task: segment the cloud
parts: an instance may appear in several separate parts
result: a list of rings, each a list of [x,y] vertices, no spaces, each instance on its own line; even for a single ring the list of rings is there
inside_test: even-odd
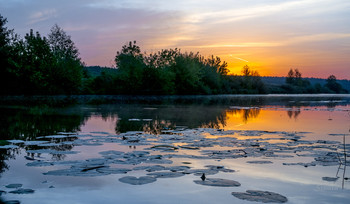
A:
[[[80,51],[82,59],[89,65],[110,65],[113,60],[117,50],[124,44],[131,40],[137,40],[143,51],[152,52],[160,49],[177,47],[183,50],[225,56],[231,54],[236,57],[236,61],[246,62],[239,59],[249,59],[250,64],[258,60],[261,66],[281,66],[284,62],[288,67],[291,61],[300,61],[307,62],[306,57],[314,56],[322,59],[324,65],[326,60],[334,60],[345,65],[350,63],[350,60],[343,57],[339,59],[334,56],[348,56],[350,49],[349,37],[350,1],[346,0],[230,0],[213,1],[209,0],[171,0],[167,1],[161,0],[62,0],[58,1],[38,0],[0,0],[0,13],[9,20],[8,26],[23,36],[30,29],[38,30],[42,35],[46,35],[52,26],[56,23],[70,35]]]
[[[234,57],[234,58],[245,62],[249,62],[249,61],[238,57]]]
[[[56,9],[48,9],[46,10],[35,12],[28,18],[32,19],[30,20],[30,24],[32,24],[47,20],[55,16],[56,16]]]

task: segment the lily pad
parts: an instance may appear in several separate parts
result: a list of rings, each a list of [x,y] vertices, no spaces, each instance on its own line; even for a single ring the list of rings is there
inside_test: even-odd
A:
[[[244,200],[259,202],[268,203],[284,203],[288,201],[288,199],[284,196],[281,195],[277,193],[267,191],[251,190],[247,190],[246,193],[242,192],[232,192],[232,195],[239,199]]]
[[[151,173],[147,174],[147,175],[156,177],[157,178],[174,178],[183,176],[186,174],[179,172],[155,172]]]
[[[171,145],[156,145],[152,147],[151,148],[151,149],[164,150],[175,150],[179,148]]]
[[[8,200],[10,201],[5,201],[4,204],[20,204],[20,201],[16,200]]]
[[[132,170],[130,169],[116,168],[102,167],[104,168],[100,168],[96,169],[97,172],[105,174],[125,174],[130,171]]]
[[[160,165],[156,165],[152,166],[142,166],[136,167],[132,170],[144,170],[149,172],[160,171],[165,170],[165,167]]]
[[[227,173],[232,173],[236,171],[234,170],[225,168],[224,166],[206,165],[208,166],[204,166],[206,167],[210,169],[210,170],[219,171]]]
[[[37,153],[41,154],[45,153],[50,154],[76,154],[80,152],[78,151],[60,151],[52,149],[40,149],[36,150],[27,150],[27,153]]]
[[[338,177],[322,177],[322,180],[331,182],[336,181],[340,178]]]
[[[167,170],[169,170],[173,172],[182,172],[187,170],[191,168],[192,167],[184,166],[171,166],[173,167],[168,167]]]
[[[16,144],[24,143],[24,141],[22,140],[7,140],[9,143]]]
[[[215,169],[192,169],[190,170],[186,170],[185,173],[188,174],[194,174],[196,176],[201,176],[203,173],[207,175],[213,175],[218,173],[219,171]]]
[[[49,143],[48,141],[25,141],[24,144],[28,146],[35,146],[40,144]]]
[[[216,178],[208,178],[203,181],[204,180],[195,180],[194,182],[197,184],[209,186],[224,187],[234,187],[241,186],[241,184],[239,182],[232,180]]]
[[[248,161],[245,163],[256,164],[271,164],[274,162],[268,161]]]
[[[7,188],[18,188],[22,187],[22,184],[10,184],[5,186]]]
[[[10,193],[15,194],[31,194],[35,192],[34,190],[30,189],[25,189],[21,188],[13,191],[8,192]]]
[[[12,145],[3,145],[5,146],[0,146],[0,149],[14,149],[19,147],[20,146]]]
[[[155,182],[157,179],[153,177],[149,176],[143,176],[138,178],[133,176],[125,176],[127,177],[123,177],[119,179],[120,182],[129,184],[134,185],[142,185]]]

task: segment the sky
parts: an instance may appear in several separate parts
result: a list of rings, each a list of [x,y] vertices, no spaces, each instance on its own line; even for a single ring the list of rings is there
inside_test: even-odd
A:
[[[58,24],[72,38],[79,50],[81,59],[89,66],[97,65],[102,66],[115,66],[114,60],[116,53],[127,42],[136,40],[143,52],[151,53],[162,49],[173,48],[179,48],[184,52],[198,52],[207,58],[211,55],[218,56],[229,64],[230,74],[241,74],[241,70],[244,65],[248,65],[252,69],[257,71],[263,76],[286,76],[290,68],[299,69],[303,77],[311,77],[326,78],[333,73],[338,79],[350,79],[350,0],[196,0],[58,0],[0,0],[0,14],[8,20],[7,27],[24,36],[31,29],[38,31],[43,35],[47,35],[54,24]]]

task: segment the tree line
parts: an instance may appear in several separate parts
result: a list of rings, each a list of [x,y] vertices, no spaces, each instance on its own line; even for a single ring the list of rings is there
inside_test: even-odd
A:
[[[188,52],[183,53],[178,49],[165,49],[152,54],[142,53],[140,47],[133,41],[123,46],[121,50],[116,53],[115,62],[117,68],[116,72],[102,72],[101,76],[93,77],[87,76],[84,82],[89,90],[84,91],[93,94],[135,94],[170,95],[175,94],[179,95],[190,94],[212,94],[235,93],[264,93],[262,82],[256,73],[252,74],[248,73],[245,78],[237,77],[228,75],[227,62],[222,62],[220,58],[212,56],[205,58],[198,53]],[[247,67],[248,71],[251,68]]]
[[[212,94],[261,94],[277,92],[294,93],[296,89],[309,91],[307,81],[301,79],[301,72],[292,71],[287,79],[286,84],[278,88],[279,91],[267,89],[258,72],[253,70],[247,65],[242,68],[242,75],[229,75],[227,64],[218,57],[211,56],[206,58],[197,53],[189,52],[183,52],[179,49],[166,49],[153,53],[144,53],[135,41],[131,41],[123,46],[117,53],[115,57],[115,68],[112,72],[105,68],[98,76],[91,74],[85,67],[79,56],[79,50],[66,32],[56,24],[52,27],[48,36],[43,36],[38,32],[31,30],[22,38],[12,30],[6,27],[7,19],[0,15],[0,95],[24,95],[93,94],[118,94],[161,95]],[[319,90],[340,93],[335,76],[327,87]]]
[[[337,81],[336,77],[334,75],[330,75],[326,80],[326,84],[322,85],[320,83],[316,83],[312,85],[309,80],[302,78],[302,73],[297,69],[290,69],[287,75],[285,84],[281,86],[282,92],[291,93],[348,93],[348,91],[343,88]]]

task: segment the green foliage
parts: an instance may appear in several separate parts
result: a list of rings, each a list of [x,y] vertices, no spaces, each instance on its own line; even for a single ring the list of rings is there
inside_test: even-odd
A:
[[[12,59],[12,66],[11,72],[15,74],[19,80],[18,87],[20,92],[30,94],[38,94],[45,93],[49,88],[50,74],[53,62],[54,56],[50,50],[50,46],[46,38],[41,36],[38,31],[34,34],[33,30],[30,30],[30,33],[27,33],[24,39],[15,42],[12,48],[15,54]]]
[[[51,50],[55,56],[57,61],[69,59],[74,60],[80,62],[79,53],[79,52],[74,43],[71,39],[71,37],[65,33],[65,31],[56,24],[51,28],[50,33],[48,36],[48,40],[50,45]]]
[[[4,44],[1,49],[2,50],[6,48],[7,55],[3,55],[0,50],[1,59],[1,77],[5,77],[0,82],[5,84],[1,88],[1,94],[68,94],[79,93],[81,88],[82,72],[82,63],[80,62],[79,53],[73,42],[67,34],[60,28],[56,25],[52,28],[48,38],[41,36],[39,32],[35,32],[31,30],[27,33],[23,39],[19,39],[17,35],[13,35],[12,31],[8,31],[4,26],[7,20],[0,17],[1,25],[1,32],[0,36],[5,36]],[[12,32],[12,38],[9,37]]]
[[[243,78],[242,76],[240,79],[240,87],[238,91],[239,93],[248,94],[262,94],[266,93],[266,89],[264,84],[261,80],[259,73],[257,71],[253,70],[247,65],[245,65],[242,69]]]
[[[48,36],[48,40],[51,50],[52,55],[53,53],[54,58],[52,66],[52,70],[50,78],[52,87],[50,91],[52,93],[58,93],[71,94],[78,93],[81,88],[83,73],[82,65],[81,60],[79,57],[79,52],[74,43],[69,35],[68,35],[56,24],[51,28],[51,32]]]
[[[136,41],[132,42],[130,41],[128,45],[123,46],[121,51],[117,53],[115,59],[116,65],[119,71],[119,75],[118,79],[121,89],[124,93],[129,94],[140,93],[142,87],[143,75],[144,70],[146,66],[144,62],[142,53],[141,52],[140,47],[136,45]]]
[[[217,57],[211,56],[211,58],[205,59],[197,53],[181,53],[179,49],[170,49],[162,50],[156,53],[146,54],[142,54],[140,47],[133,41],[123,46],[121,51],[117,53],[115,60],[118,71],[115,79],[117,87],[117,93],[128,94],[198,94],[221,93],[222,83],[222,78],[228,73],[227,64],[223,62]]]
[[[303,79],[302,77],[302,73],[297,69],[290,69],[288,73],[285,82],[287,83],[280,87],[283,91],[281,92],[288,93],[296,94],[303,93],[317,93],[317,91],[318,87],[314,88],[316,87],[311,86],[311,84],[307,79]]]
[[[334,75],[330,75],[327,79],[326,82],[325,87],[329,89],[331,92],[336,93],[347,93],[347,91],[343,89],[343,88],[337,81],[336,77]]]
[[[16,84],[16,76],[12,73],[10,72],[11,68],[10,64],[11,54],[11,36],[13,33],[13,31],[8,29],[5,25],[6,25],[7,21],[7,19],[0,15],[0,88],[0,94],[9,94],[11,89],[12,90],[15,88],[11,88]]]
[[[303,87],[307,86],[310,83],[302,79],[302,75],[300,71],[297,69],[290,69],[287,75],[286,79],[286,83],[290,85],[298,86]]]

